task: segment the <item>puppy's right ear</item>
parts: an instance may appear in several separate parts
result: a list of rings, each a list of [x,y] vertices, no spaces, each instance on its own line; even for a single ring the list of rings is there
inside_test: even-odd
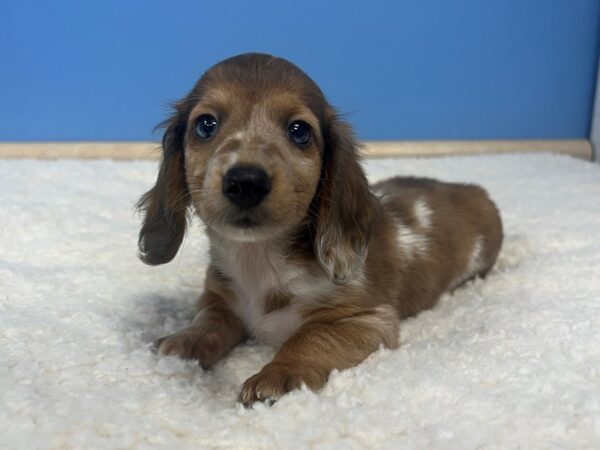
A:
[[[180,103],[176,108],[176,113],[164,123],[166,129],[162,141],[162,158],[155,186],[140,198],[135,208],[143,215],[143,221],[139,236],[138,246],[140,259],[146,264],[155,265],[163,264],[172,260],[178,251],[186,231],[188,219],[187,215],[190,198],[185,175],[184,154],[184,144],[187,116]]]
[[[359,161],[359,149],[350,126],[334,115],[325,129],[325,146],[321,189],[317,194],[320,202],[315,241],[315,249],[321,265],[334,284],[346,284],[356,278],[362,269],[368,253],[372,224],[379,212],[378,204],[370,192],[367,179]]]

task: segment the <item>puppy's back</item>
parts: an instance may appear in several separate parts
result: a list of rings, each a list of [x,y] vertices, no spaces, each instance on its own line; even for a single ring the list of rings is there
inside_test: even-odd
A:
[[[385,209],[394,217],[398,225],[398,240],[404,263],[404,273],[412,275],[405,276],[399,308],[402,316],[411,315],[434,305],[443,291],[452,290],[474,276],[486,276],[494,264],[501,247],[503,236],[502,224],[498,209],[483,188],[472,184],[448,183],[426,178],[396,177],[373,184],[370,189],[380,200]],[[421,302],[415,302],[412,298],[422,298]]]

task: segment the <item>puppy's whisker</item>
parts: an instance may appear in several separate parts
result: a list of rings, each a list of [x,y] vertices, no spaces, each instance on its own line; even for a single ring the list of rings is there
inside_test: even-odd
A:
[[[209,193],[209,191],[205,189],[198,189],[194,190],[190,190],[190,195],[204,195],[208,193]]]

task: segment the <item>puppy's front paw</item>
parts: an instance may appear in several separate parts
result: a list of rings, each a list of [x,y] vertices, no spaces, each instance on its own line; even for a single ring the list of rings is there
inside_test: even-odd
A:
[[[183,329],[174,334],[157,339],[154,343],[154,345],[158,352],[164,355],[173,355],[178,356],[184,359],[194,359],[198,361],[202,367],[207,368],[211,366],[215,363],[222,357],[223,351],[218,334],[213,331],[207,331],[200,328],[191,326]]]
[[[258,373],[249,378],[243,385],[238,400],[246,406],[249,406],[258,401],[267,402],[271,404],[288,392],[299,388],[304,384],[314,390],[320,388],[326,381],[327,375],[318,370],[295,363],[272,362],[268,364]]]

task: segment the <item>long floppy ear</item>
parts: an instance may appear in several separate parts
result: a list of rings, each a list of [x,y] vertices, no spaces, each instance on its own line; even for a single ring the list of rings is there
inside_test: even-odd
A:
[[[165,122],[166,128],[162,141],[162,148],[163,154],[155,186],[142,196],[136,206],[143,216],[143,221],[139,236],[138,246],[140,259],[147,264],[154,265],[164,264],[172,260],[176,254],[184,237],[187,226],[187,215],[190,198],[185,175],[184,156],[183,150],[187,115],[178,107],[175,115]]]
[[[331,281],[337,284],[345,284],[358,276],[367,256],[372,221],[376,213],[378,204],[370,192],[367,180],[358,159],[358,148],[351,127],[346,123],[334,118],[329,126],[325,128],[324,137],[325,145],[323,167],[321,182],[315,244],[317,254],[322,266],[327,272]]]

